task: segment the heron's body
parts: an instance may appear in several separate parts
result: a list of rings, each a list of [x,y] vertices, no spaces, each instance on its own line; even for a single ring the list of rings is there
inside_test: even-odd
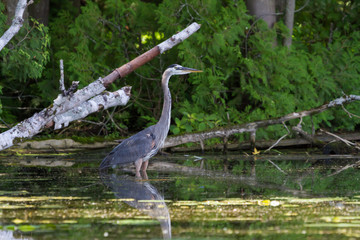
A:
[[[198,70],[187,68],[175,64],[166,69],[162,78],[162,87],[164,95],[164,102],[161,116],[157,124],[153,125],[124,140],[108,154],[102,162],[99,169],[104,169],[110,167],[114,167],[120,164],[135,163],[137,176],[139,173],[140,168],[145,171],[148,164],[148,160],[156,154],[163,146],[169,130],[170,125],[171,107],[171,95],[168,87],[168,83],[171,76],[185,74],[192,72],[202,72]]]

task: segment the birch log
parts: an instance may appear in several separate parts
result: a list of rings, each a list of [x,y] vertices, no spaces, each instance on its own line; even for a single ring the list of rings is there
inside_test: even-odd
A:
[[[330,108],[338,106],[355,101],[360,101],[360,96],[356,95],[348,95],[334,100],[328,103],[312,109],[299,112],[292,113],[275,119],[264,120],[228,127],[220,128],[215,130],[205,131],[200,133],[186,134],[172,137],[168,137],[165,142],[164,147],[165,148],[171,147],[186,143],[193,142],[197,142],[212,138],[220,137],[224,138],[237,133],[251,132],[255,132],[259,128],[267,127],[268,126],[278,124],[282,124],[287,121],[294,119],[298,119],[304,117],[320,113]]]
[[[68,111],[62,114],[56,115],[54,119],[55,125],[54,129],[60,129],[68,126],[70,122],[80,119],[82,119],[89,115],[102,109],[107,109],[114,106],[125,105],[129,101],[131,88],[130,86],[126,86],[117,91],[113,92],[105,92],[90,99],[79,106]],[[122,93],[125,92],[125,94]]]
[[[56,114],[53,112],[56,111],[56,106],[51,108],[47,108],[27,119],[18,124],[14,127],[0,134],[0,150],[10,147],[16,143],[33,136],[37,134],[43,130],[48,122],[56,117],[59,121],[58,125],[67,124],[70,122],[71,118],[72,112],[69,112],[68,115]],[[118,91],[112,94],[119,105],[126,105],[129,99],[129,90],[126,86]],[[95,101],[89,101],[90,105],[96,105]],[[86,110],[86,114],[94,111],[89,110]],[[77,116],[72,116],[75,121]],[[84,106],[88,107],[89,104],[85,104]],[[81,115],[85,118],[85,113]],[[92,110],[96,109],[92,106]],[[85,111],[83,108],[82,111]],[[76,111],[76,109],[73,110]]]
[[[19,0],[16,8],[14,18],[11,25],[7,31],[1,36],[0,41],[0,52],[8,43],[18,32],[22,26],[24,21],[23,16],[25,10],[28,4],[27,5],[27,0]]]
[[[139,67],[143,65],[157,56],[170,49],[183,41],[198,30],[202,26],[194,22],[186,28],[180,32],[174,35],[170,38],[159,44],[145,53],[126,64],[116,69],[110,74],[104,78],[104,85],[105,87],[109,85],[114,82],[118,78],[124,77]]]
[[[63,114],[79,106],[86,101],[102,92],[112,83],[118,78],[122,78],[160,54],[170,49],[180,43],[194,33],[200,28],[200,25],[195,22],[180,32],[174,35],[170,38],[156,46],[152,49],[124,65],[116,69],[104,78],[100,78],[82,89],[78,90],[73,94],[67,95],[59,94],[57,98],[54,100],[54,104],[29,118],[21,122],[14,127],[0,134],[0,151],[14,145],[14,143],[19,142],[27,138],[30,138],[39,133],[45,128],[53,126],[55,123],[57,128],[58,127],[67,125],[71,119],[69,118],[61,120],[60,114]],[[124,89],[118,92],[120,99],[127,99],[126,103],[124,102],[121,104],[127,104],[129,93],[125,93]],[[53,122],[56,115],[58,123]],[[93,111],[82,110],[89,113]],[[75,112],[70,112],[67,114],[71,115]],[[64,114],[62,118],[66,118]],[[87,115],[83,113],[82,116]],[[73,119],[76,119],[75,115]]]

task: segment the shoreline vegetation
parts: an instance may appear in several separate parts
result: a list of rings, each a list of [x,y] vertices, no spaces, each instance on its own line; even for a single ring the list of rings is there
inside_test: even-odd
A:
[[[212,1],[202,2],[190,0],[186,4],[166,0],[158,2],[103,0],[94,2],[64,1],[53,0],[47,8],[45,17],[31,13],[31,8],[40,8],[44,2],[19,0],[0,3],[0,30],[4,33],[0,39],[5,41],[0,46],[2,61],[0,83],[0,151],[15,144],[24,149],[36,148],[54,152],[64,149],[102,148],[115,145],[119,142],[102,143],[103,141],[123,138],[156,123],[161,114],[163,95],[159,90],[161,74],[168,64],[176,63],[202,70],[203,74],[190,77],[178,77],[176,81],[171,81],[172,107],[170,137],[164,146],[164,152],[187,151],[223,151],[244,150],[255,153],[276,152],[285,147],[311,147],[324,153],[357,153],[360,149],[357,135],[336,135],[340,133],[359,131],[360,122],[359,105],[360,40],[359,23],[356,10],[359,4],[353,1],[285,1],[259,5],[254,1],[231,2]],[[70,140],[50,140],[36,144],[32,142],[19,143],[35,136],[34,140],[72,136]],[[267,12],[277,12],[268,16]]]

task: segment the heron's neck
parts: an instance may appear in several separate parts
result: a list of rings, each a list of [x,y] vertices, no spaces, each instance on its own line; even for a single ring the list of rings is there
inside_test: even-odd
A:
[[[163,76],[162,85],[162,87],[164,95],[164,99],[162,113],[158,123],[158,125],[162,127],[166,127],[167,131],[166,130],[166,134],[168,130],[170,125],[171,111],[171,94],[168,85],[169,80],[171,76],[169,73],[165,72]]]

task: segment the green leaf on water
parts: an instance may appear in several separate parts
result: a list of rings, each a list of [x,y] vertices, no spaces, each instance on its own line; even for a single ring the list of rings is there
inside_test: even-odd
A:
[[[22,225],[18,227],[18,231],[19,230],[23,232],[30,232],[35,230],[36,228],[35,226],[31,225]]]
[[[4,229],[14,231],[15,229],[15,225],[8,225],[4,227],[6,228]]]

